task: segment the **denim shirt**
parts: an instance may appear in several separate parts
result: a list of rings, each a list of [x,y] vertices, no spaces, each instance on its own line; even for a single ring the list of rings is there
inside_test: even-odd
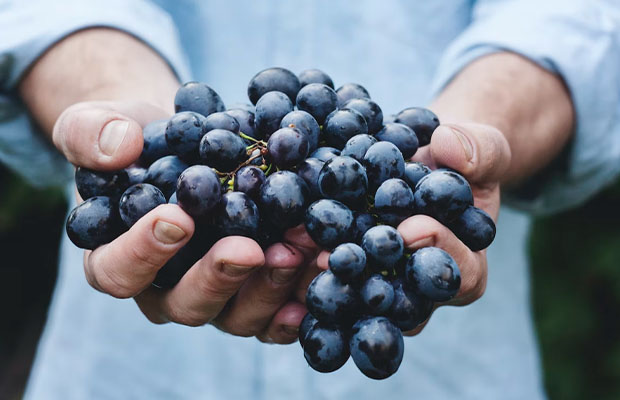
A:
[[[15,95],[15,87],[23,73],[52,43],[77,30],[92,26],[106,26],[124,30],[146,42],[168,61],[181,80],[198,79],[212,86],[227,104],[247,102],[246,86],[253,74],[266,67],[283,66],[295,72],[316,67],[328,72],[337,86],[347,82],[361,82],[388,115],[408,106],[427,104],[463,67],[482,55],[505,50],[519,53],[563,78],[571,94],[577,115],[577,128],[564,164],[550,171],[544,185],[528,195],[510,194],[510,203],[534,213],[553,212],[582,202],[617,176],[620,169],[620,6],[612,0],[539,0],[329,1],[296,1],[102,0],[0,1],[0,90],[0,159],[36,184],[70,182],[69,167],[39,134]],[[320,374],[308,368],[298,343],[285,346],[260,344],[256,339],[232,337],[209,326],[192,328],[176,325],[155,326],[148,322],[132,300],[118,300],[90,289],[83,276],[81,252],[65,239],[62,245],[59,278],[25,398],[31,399],[205,399],[236,398],[365,399],[414,397],[424,399],[544,399],[529,300],[529,280],[525,248],[529,220],[527,214],[502,207],[496,240],[488,251],[489,275],[486,294],[471,306],[440,308],[420,335],[405,340],[405,355],[399,372],[385,381],[370,381],[359,372],[351,360],[336,373]]]

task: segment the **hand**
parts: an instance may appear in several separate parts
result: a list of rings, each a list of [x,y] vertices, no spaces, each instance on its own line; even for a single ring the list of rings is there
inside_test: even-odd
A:
[[[277,312],[289,298],[294,289],[299,267],[304,263],[304,253],[288,244],[275,244],[264,252],[257,243],[245,237],[228,237],[219,241],[189,270],[175,287],[167,291],[150,286],[159,269],[181,248],[188,242],[194,231],[194,221],[178,205],[166,204],[158,207],[143,217],[125,233],[109,243],[84,254],[84,268],[87,280],[97,290],[119,298],[133,297],[146,317],[154,323],[174,322],[194,326],[210,323],[231,334],[243,336],[260,336],[262,340],[279,343],[289,343],[297,339],[296,328],[301,321]],[[134,162],[141,153],[143,141],[141,127],[151,121],[169,116],[166,112],[152,105],[136,102],[85,102],[71,106],[60,115],[53,128],[53,142],[72,164],[99,170],[113,170],[123,168]],[[291,304],[286,309],[304,308],[299,304]]]

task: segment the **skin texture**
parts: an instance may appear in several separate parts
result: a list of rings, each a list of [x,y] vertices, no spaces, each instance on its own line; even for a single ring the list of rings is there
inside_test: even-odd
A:
[[[290,343],[296,339],[298,326],[306,312],[303,302],[308,284],[327,264],[328,252],[321,253],[302,226],[286,231],[284,243],[275,244],[263,252],[253,240],[241,237],[229,237],[221,240],[170,290],[154,289],[150,284],[159,268],[189,240],[194,230],[193,220],[175,204],[164,204],[151,211],[128,231],[112,242],[84,254],[84,268],[88,282],[96,289],[119,298],[133,297],[147,318],[155,323],[175,322],[193,326],[210,323],[234,335],[255,336],[265,342]],[[142,149],[142,127],[151,121],[172,115],[174,96],[179,83],[167,64],[147,46],[128,35],[108,29],[89,29],[72,35],[57,44],[38,60],[21,82],[20,92],[32,115],[58,148],[74,165],[103,170],[125,168],[138,158]],[[468,66],[448,85],[430,107],[443,123],[434,133],[430,145],[418,150],[413,159],[435,168],[440,166],[452,168],[463,174],[472,185],[475,206],[483,209],[496,221],[500,204],[500,184],[510,185],[527,178],[549,163],[562,149],[569,139],[574,125],[574,113],[568,92],[559,78],[515,54],[499,53],[481,58]],[[428,216],[416,215],[403,222],[397,227],[409,249],[436,245],[450,253],[461,268],[462,284],[457,296],[445,304],[465,306],[484,294],[487,274],[486,251],[472,252],[447,228]],[[423,325],[410,333],[420,332]]]

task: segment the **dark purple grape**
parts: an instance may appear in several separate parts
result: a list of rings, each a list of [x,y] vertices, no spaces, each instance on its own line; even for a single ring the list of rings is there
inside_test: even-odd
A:
[[[336,247],[329,256],[328,261],[329,267],[333,274],[337,276],[342,282],[351,282],[362,274],[366,266],[366,256],[364,250],[356,244],[352,243],[343,243]]]
[[[175,192],[178,178],[184,170],[188,168],[188,165],[176,156],[167,156],[155,161],[147,170],[145,177],[144,182],[152,184],[158,187],[168,199]]]
[[[206,117],[212,113],[224,111],[225,107],[223,102],[219,95],[214,90],[204,83],[194,82],[186,82],[177,92],[174,99],[175,107],[175,111],[177,112],[189,111],[198,113]]]
[[[259,222],[259,227],[257,241],[262,248],[265,249],[276,243],[282,242],[284,239],[284,231],[280,228],[276,226],[270,221],[263,217]]]
[[[243,192],[253,199],[256,200],[260,194],[260,189],[266,178],[264,172],[259,168],[255,166],[246,166],[238,170],[235,175],[234,180],[233,187],[235,191]]]
[[[349,109],[344,109],[340,110],[336,110],[329,114],[326,119],[323,128],[323,133],[326,143],[330,146],[340,149],[343,149],[348,140],[357,135],[363,135],[368,134],[368,127],[366,121],[362,115],[355,110]]]
[[[427,175],[420,180],[416,186],[414,193],[414,201],[416,212],[430,216],[445,224],[449,223],[460,216],[468,207],[473,205],[473,196],[471,188],[466,179],[456,172],[448,170],[436,170]]]
[[[78,192],[83,199],[86,199],[97,196],[105,196],[117,200],[124,191],[130,186],[129,177],[126,170],[110,171],[98,171],[89,169],[82,167],[77,167],[75,174],[75,180]]]
[[[193,112],[180,112],[171,117],[166,127],[165,136],[168,148],[176,155],[180,158],[190,163],[197,161],[199,156],[198,151],[199,144],[206,131],[205,124],[206,118],[200,114]]]
[[[205,134],[200,142],[199,151],[200,157],[203,163],[221,172],[231,172],[247,159],[246,144],[242,138],[233,132],[221,129],[215,129]]]
[[[166,127],[168,123],[167,119],[154,121],[146,125],[143,129],[143,148],[139,160],[140,164],[147,167],[156,160],[165,156],[173,154],[166,143],[165,133]]]
[[[325,198],[329,198],[337,200],[349,205],[358,204],[365,199],[368,186],[368,181],[364,167],[357,161],[351,157],[337,156],[327,161],[324,165],[319,174],[318,181],[318,185],[321,195]]]
[[[336,328],[323,326],[320,324],[315,324],[307,333],[305,339],[304,356],[310,367],[319,372],[332,372],[343,366],[349,358],[349,349],[347,339],[344,333]]]
[[[321,194],[318,185],[318,180],[319,174],[325,162],[320,160],[316,158],[307,158],[298,165],[297,169],[297,173],[306,183],[310,191],[310,197],[313,199],[317,199],[321,197]]]
[[[362,86],[358,84],[354,83],[348,83],[343,85],[336,90],[338,101],[338,107],[341,108],[351,99],[365,98],[369,99],[370,96],[367,90]]]
[[[315,326],[319,321],[309,313],[306,313],[300,324],[299,329],[299,342],[302,348],[304,348],[305,338],[310,329]]]
[[[343,204],[335,200],[321,199],[311,204],[307,209],[304,222],[307,232],[317,245],[327,249],[331,249],[342,243],[349,241],[351,236],[353,221],[353,213]]]
[[[295,102],[297,94],[300,89],[300,82],[296,75],[284,68],[275,67],[273,68],[269,68],[259,72],[251,79],[248,85],[248,96],[252,104],[257,104],[258,100],[265,94],[272,91],[278,91],[283,93],[289,98],[291,102]]]
[[[404,343],[401,331],[388,319],[384,317],[371,317],[359,321],[355,323],[352,329],[352,335],[349,343],[351,355],[356,365],[365,376],[374,379],[384,379],[394,374],[398,369],[402,361],[404,350]]]
[[[361,163],[363,162],[363,158],[370,147],[377,142],[376,138],[367,134],[362,134],[351,137],[346,143],[344,147],[341,152],[341,156],[348,156],[354,158]]]
[[[357,292],[352,285],[343,282],[334,275],[330,270],[326,270],[317,275],[308,287],[306,295],[306,306],[309,312],[322,323],[340,326],[345,326],[353,322],[355,319],[359,305],[359,300]],[[306,347],[308,344],[308,335],[306,338]]]
[[[259,200],[259,205],[261,213],[265,219],[269,220],[272,224],[281,229],[286,229],[297,225],[302,222],[309,197],[309,189],[303,180],[293,172],[287,171],[279,171],[268,176],[266,181],[261,188]]]
[[[377,103],[367,98],[355,98],[357,99],[352,99],[345,103],[344,108],[354,110],[360,113],[366,121],[368,129],[368,134],[374,135],[376,133],[383,127],[383,112]]]
[[[397,146],[405,159],[410,159],[416,152],[418,148],[418,139],[414,131],[404,124],[394,123],[388,123],[378,132],[376,134],[376,138],[381,141],[385,141],[390,142]]]
[[[439,125],[440,123],[438,117],[431,111],[424,108],[414,107],[410,107],[399,112],[396,116],[394,122],[405,124],[414,131],[418,138],[420,146],[424,146],[429,144],[431,139],[432,134]]]
[[[251,106],[252,111],[245,110],[240,108],[228,109],[225,113],[231,116],[236,119],[239,125],[239,131],[244,134],[251,137],[258,139],[259,138],[255,130],[255,119],[254,108],[255,107]]]
[[[392,282],[394,295],[394,299],[389,311],[389,318],[404,332],[409,331],[414,329],[430,317],[433,307],[433,302],[426,298],[416,293],[411,289],[399,278]]]
[[[407,162],[405,166],[405,174],[403,178],[408,184],[412,190],[414,190],[418,182],[425,176],[431,173],[431,169],[422,163],[418,162]]]
[[[129,181],[129,186],[135,185],[136,184],[143,183],[144,180],[146,175],[146,168],[144,168],[137,166],[126,167],[125,170],[127,173]]]
[[[308,139],[309,145],[309,153],[311,153],[318,148],[320,131],[320,127],[312,115],[304,111],[293,111],[284,116],[280,124],[280,128],[288,127],[297,129],[304,133]]]
[[[370,147],[364,156],[363,164],[366,169],[370,191],[373,192],[386,180],[392,178],[403,178],[405,167],[405,163],[401,153],[396,146],[388,142],[377,142]]]
[[[79,248],[93,250],[101,245],[108,243],[115,239],[122,231],[122,227],[118,213],[118,209],[115,202],[108,197],[102,196],[96,196],[88,199],[73,209],[69,214],[66,225],[66,231],[70,240]]]
[[[352,235],[356,243],[361,243],[364,234],[371,228],[377,225],[377,221],[374,216],[370,214],[361,212],[354,212],[354,221],[352,229]]]
[[[380,225],[369,229],[364,235],[362,241],[362,247],[366,253],[368,264],[373,270],[378,271],[389,269],[395,266],[403,255],[404,249],[404,242],[399,232],[393,227],[385,225]]]
[[[373,274],[365,281],[361,288],[360,293],[361,300],[364,304],[366,312],[371,315],[385,315],[390,308],[394,300],[394,289],[391,283],[380,274]]]
[[[309,155],[309,157],[314,158],[316,158],[324,162],[325,162],[335,157],[340,155],[340,150],[336,149],[332,147],[318,147],[314,152]]]
[[[242,235],[252,238],[256,238],[259,227],[259,220],[260,218],[258,209],[254,202],[245,193],[239,192],[230,192],[223,195],[214,216],[214,221],[220,233],[224,236]]]
[[[406,266],[406,276],[408,284],[417,292],[433,301],[441,302],[449,300],[454,297],[460,288],[461,278],[458,266],[452,257],[445,251],[436,247],[428,247],[417,250],[409,259]]]
[[[222,129],[234,132],[235,133],[239,133],[240,129],[240,125],[236,118],[228,114],[228,112],[218,112],[209,115],[204,121],[205,133],[215,129]]]
[[[258,101],[256,104],[255,117],[255,127],[261,136],[267,138],[274,132],[279,129],[282,119],[293,110],[293,104],[289,98],[284,93],[275,91],[265,93]]]
[[[130,187],[124,192],[119,201],[119,210],[121,218],[127,227],[131,228],[138,220],[161,204],[166,204],[166,199],[162,192],[156,186],[149,184],[138,184]]]
[[[176,191],[178,205],[187,213],[191,216],[198,219],[206,217],[219,203],[222,196],[222,191],[220,181],[217,175],[210,167],[201,165],[196,165],[188,168],[179,176]]]
[[[485,211],[470,205],[460,216],[450,223],[449,227],[460,240],[473,251],[479,251],[488,247],[494,240],[496,232],[496,227],[494,221]]]
[[[305,86],[298,92],[296,99],[296,104],[299,109],[307,112],[313,116],[320,125],[324,123],[327,116],[337,108],[337,96],[333,89],[326,85],[317,83],[313,83]]]
[[[302,87],[312,83],[317,83],[324,84],[328,86],[334,90],[334,85],[332,80],[327,74],[322,71],[318,69],[308,69],[301,72],[298,76],[301,86]]]
[[[374,207],[382,222],[395,227],[407,218],[414,214],[414,196],[412,191],[405,181],[396,178],[392,178],[383,182],[376,192],[374,199]]]
[[[281,128],[273,133],[268,139],[267,148],[270,160],[280,169],[288,169],[297,165],[303,161],[308,154],[308,140],[305,134],[295,128]]]

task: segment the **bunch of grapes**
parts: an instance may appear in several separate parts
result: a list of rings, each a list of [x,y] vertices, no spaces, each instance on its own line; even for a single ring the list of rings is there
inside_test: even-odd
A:
[[[126,169],[108,172],[77,168],[75,177],[78,192],[85,201],[72,210],[66,223],[67,234],[76,246],[91,250],[118,237],[147,213],[163,203],[176,203],[197,222],[193,238],[159,271],[153,285],[162,288],[172,288],[186,272],[218,239],[235,234],[252,238],[265,248],[281,240],[286,230],[303,223],[309,235],[321,247],[330,251],[329,268],[314,279],[307,290],[306,305],[309,311],[300,326],[299,337],[308,364],[319,372],[331,372],[341,367],[350,357],[366,376],[381,380],[396,372],[402,360],[404,347],[402,331],[412,330],[429,317],[435,302],[448,301],[460,288],[460,270],[451,256],[440,248],[428,247],[409,253],[395,227],[413,214],[427,214],[450,228],[473,252],[486,248],[495,236],[495,224],[485,212],[473,206],[472,188],[462,176],[450,169],[431,170],[421,163],[408,161],[421,146],[428,145],[439,120],[429,109],[409,107],[388,119],[363,86],[349,82],[335,90],[330,76],[314,68],[296,75],[284,68],[270,68],[257,73],[248,84],[248,96],[253,105],[242,105],[226,109],[219,95],[204,83],[188,82],[179,89],[175,98],[176,114],[167,120],[153,122],[143,128],[144,146],[138,162]]]

